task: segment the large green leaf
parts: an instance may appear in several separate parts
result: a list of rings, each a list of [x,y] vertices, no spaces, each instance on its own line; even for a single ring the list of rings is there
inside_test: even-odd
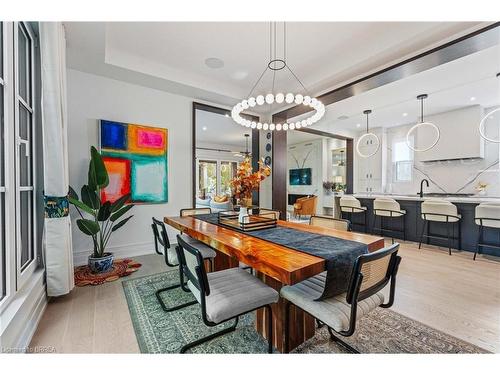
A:
[[[68,199],[70,203],[79,208],[85,212],[90,213],[88,214],[94,215],[94,211],[84,203],[70,196]]]
[[[77,224],[79,228],[83,233],[87,235],[92,236],[98,233],[100,229],[98,224],[95,222],[90,220],[84,219],[77,219]]]
[[[125,203],[130,199],[131,194],[125,194],[114,202],[111,207],[111,212],[115,212],[122,208]]]
[[[111,214],[111,203],[108,201],[106,201],[100,208],[98,212],[98,220],[101,221],[107,221]]]
[[[94,166],[89,169],[89,173],[90,172],[95,174],[95,182],[98,187],[102,188],[106,187],[109,183],[109,177],[102,158],[100,154],[93,145],[91,148],[91,164]]]
[[[120,218],[122,216],[127,212],[134,206],[132,205],[128,205],[121,208],[121,209],[116,212],[112,214],[110,220],[113,222]]]
[[[124,219],[118,223],[113,226],[112,228],[112,232],[116,231],[124,225],[125,225],[127,221],[131,219],[134,216],[132,215]]]
[[[83,203],[84,203],[91,208],[95,210],[99,209],[100,203],[99,197],[97,195],[96,191],[90,189],[88,185],[84,185],[81,190],[81,196]]]
[[[92,160],[89,162],[88,179],[88,185],[89,189],[93,191],[97,191],[97,184],[96,177],[95,166]]]
[[[78,194],[76,192],[71,186],[69,186],[69,190],[68,195],[69,198],[72,198],[76,200],[79,200]]]

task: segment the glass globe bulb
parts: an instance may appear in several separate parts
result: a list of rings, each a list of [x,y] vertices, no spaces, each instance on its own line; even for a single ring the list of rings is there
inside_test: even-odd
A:
[[[306,120],[306,123],[308,126],[312,124],[312,120],[310,118]]]
[[[259,122],[257,125],[257,129],[260,129],[258,130],[262,129],[262,125],[263,127],[262,123]]]
[[[297,122],[295,126],[297,128],[295,129],[300,129],[301,127],[301,123],[299,122]]]
[[[276,103],[280,104],[283,103],[283,102],[285,98],[283,93],[278,93],[277,95],[276,93],[275,99]]]
[[[277,124],[276,126],[276,130],[280,131],[282,127],[282,125],[281,124]]]
[[[311,97],[307,95],[305,96],[304,96],[303,100],[303,104],[305,105],[309,105],[311,102]]]
[[[263,130],[268,130],[269,126],[269,124],[265,123],[263,125]]]
[[[294,100],[294,95],[292,93],[288,93],[285,98],[286,103],[291,104]]]
[[[303,101],[303,96],[301,94],[297,94],[295,97],[295,103],[297,104],[301,104]]]
[[[282,128],[284,129],[282,130],[286,130],[284,131],[288,130],[288,126],[289,126],[286,122],[285,124],[283,124]]]
[[[289,129],[294,130],[295,128],[295,124],[294,123],[290,123],[289,125]]]
[[[246,100],[244,100],[240,103],[242,103],[242,108],[244,109],[248,109],[249,107],[248,101]]]
[[[251,125],[251,128],[254,129],[255,129],[257,125],[254,121]]]
[[[265,100],[263,95],[259,95],[258,97],[257,95],[256,102],[258,105],[262,105],[264,104],[264,100]]]
[[[274,95],[271,93],[270,93],[266,95],[265,100],[267,104],[272,104],[274,101]]]
[[[254,107],[256,104],[256,99],[254,97],[250,97],[248,100],[248,103],[250,107]]]
[[[312,98],[311,101],[310,105],[313,107],[315,107],[317,105],[318,101],[316,98]]]
[[[269,124],[269,130],[271,130],[271,131],[275,130],[275,125],[276,124],[273,123]]]

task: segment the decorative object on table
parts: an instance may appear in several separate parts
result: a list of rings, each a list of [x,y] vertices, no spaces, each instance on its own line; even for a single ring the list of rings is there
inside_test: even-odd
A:
[[[252,173],[251,159],[247,157],[241,162],[237,169],[236,177],[229,182],[233,193],[233,197],[240,201],[240,222],[244,222],[244,218],[248,215],[248,208],[252,203],[252,192],[258,190],[262,181],[271,174],[271,170],[269,166],[264,165],[263,161],[259,159],[259,170]]]
[[[141,266],[141,264],[136,262],[131,259],[118,259],[120,260],[115,260],[111,268],[107,272],[95,274],[87,265],[76,267],[74,271],[75,283],[76,286],[96,285],[100,285],[106,282],[114,281],[121,277],[125,277],[138,270]]]
[[[330,195],[332,192],[335,185],[334,182],[330,181],[324,181],[323,183],[323,187],[327,195]]]
[[[345,192],[347,186],[342,182],[344,181],[343,176],[335,176],[334,179],[334,185],[333,190],[336,192]]]
[[[436,146],[440,139],[440,130],[438,126],[433,123],[424,121],[424,100],[429,96],[426,94],[422,94],[416,97],[420,102],[421,107],[421,111],[420,122],[411,127],[407,133],[406,140],[407,146],[412,150],[416,152],[424,152],[429,150]],[[436,133],[436,137],[432,144],[428,147],[418,148],[413,146],[411,140],[411,134],[420,128],[425,127],[425,126],[433,128]]]
[[[91,158],[89,163],[87,184],[81,188],[81,201],[75,191],[70,185],[69,198],[69,202],[74,205],[81,218],[76,221],[78,227],[82,233],[91,237],[93,242],[93,251],[88,260],[88,265],[91,271],[95,273],[107,272],[112,267],[113,261],[113,255],[105,250],[112,233],[119,229],[129,221],[134,215],[121,219],[134,205],[126,203],[131,199],[129,193],[119,196],[113,203],[105,199],[106,195],[101,192],[108,186],[110,179],[105,164],[101,155],[93,145],[91,148]]]
[[[264,164],[267,166],[271,166],[272,160],[271,156],[266,156],[264,159]]]
[[[168,130],[163,128],[100,120],[100,145],[105,165],[111,178],[111,182],[103,191],[104,199],[113,202],[123,195],[130,193],[132,203],[163,203],[168,202]]]
[[[482,182],[478,182],[478,183],[475,189],[478,193],[478,195],[486,195],[486,191],[489,184]]]
[[[218,213],[218,224],[226,226],[245,232],[249,232],[257,230],[268,229],[277,227],[277,219],[275,215],[263,214],[248,214],[241,220],[240,216],[232,211],[223,211]]]
[[[275,52],[249,93],[247,98],[238,103],[232,108],[231,115],[234,121],[239,124],[248,128],[268,130],[272,131],[291,130],[312,125],[321,119],[325,113],[325,107],[323,103],[314,97],[309,96],[308,91],[286,62],[286,24],[283,23],[282,36],[283,34],[283,55],[281,59],[276,56],[277,38],[277,24],[272,21],[271,26],[274,31],[270,33],[271,37],[270,50]],[[308,112],[314,109],[315,113],[300,121],[295,122],[273,123],[265,123],[257,122],[246,119],[240,115],[243,111],[256,106],[271,105],[274,103],[281,104],[286,103],[286,105],[294,103],[306,107]],[[253,94],[255,89],[264,78],[268,71],[274,77],[276,73],[286,69],[289,71],[291,75],[304,90],[303,94],[284,93],[277,90],[277,93],[272,92],[254,97]],[[278,76],[275,81],[278,82]],[[274,83],[272,89],[274,92]]]
[[[356,150],[359,156],[363,158],[368,158],[373,156],[377,153],[380,148],[381,143],[380,139],[376,134],[369,131],[369,115],[373,112],[369,109],[362,112],[366,115],[366,133],[361,136],[358,140],[356,144]],[[372,145],[374,139],[376,142],[376,146],[374,151],[366,153],[363,153],[360,148],[363,141],[369,142],[367,144]],[[371,140],[368,138],[373,138]]]
[[[197,305],[187,307],[180,313],[166,314],[156,300],[155,291],[160,288],[177,283],[179,275],[175,269],[157,274],[122,281],[122,283],[136,337],[141,353],[178,353],[181,347],[195,337],[202,337],[214,331],[204,324]],[[364,316],[359,320],[357,329],[354,335],[345,339],[351,345],[366,353],[419,353],[423,354],[466,353],[488,353],[484,349],[449,335],[389,309],[376,309],[371,314]],[[251,313],[242,316],[237,330],[230,335],[225,335],[193,349],[193,353],[225,353],[265,353],[267,349],[267,342],[255,329],[255,315]],[[315,336],[295,349],[291,353],[347,353],[344,348],[330,339],[327,328],[317,329]],[[192,296],[178,288],[163,296],[165,304],[170,307],[179,303],[191,301]]]

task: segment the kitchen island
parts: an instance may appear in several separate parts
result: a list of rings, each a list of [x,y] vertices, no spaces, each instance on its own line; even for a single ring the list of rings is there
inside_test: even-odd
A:
[[[423,228],[424,222],[421,217],[421,202],[427,199],[438,198],[447,200],[455,204],[462,217],[460,224],[461,233],[460,237],[461,241],[455,240],[452,248],[475,252],[479,234],[479,226],[475,224],[475,207],[479,204],[485,202],[492,202],[500,204],[500,197],[442,195],[424,194],[424,198],[417,195],[373,194],[355,194],[353,195],[361,201],[362,206],[367,207],[367,233],[373,233],[374,224],[373,201],[377,198],[390,198],[394,199],[400,203],[401,209],[406,210],[405,221],[405,232],[406,240],[410,241],[419,242]],[[486,227],[484,241],[488,243],[500,245],[500,230],[487,228]],[[433,222],[431,226],[431,233],[437,235],[446,236],[446,227],[444,223],[437,223]],[[362,215],[353,215],[352,220],[352,226],[353,230],[362,232],[365,230],[362,224],[363,219]],[[400,231],[403,229],[401,219],[395,218],[384,223],[384,227]],[[500,250],[485,247],[481,249],[481,253],[500,256]],[[434,245],[447,246],[446,240],[432,239],[426,239],[425,242]],[[403,233],[397,232],[393,233],[394,238],[403,239]],[[340,196],[334,197],[336,206],[340,198]],[[376,227],[381,227],[378,218]],[[386,232],[385,235],[388,236],[392,233]],[[339,216],[336,209],[335,216]],[[457,231],[454,236],[458,236]]]

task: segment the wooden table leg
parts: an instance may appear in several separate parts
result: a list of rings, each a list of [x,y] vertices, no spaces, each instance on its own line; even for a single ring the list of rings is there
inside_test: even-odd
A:
[[[295,348],[310,338],[314,336],[315,332],[315,319],[310,315],[293,305],[290,311],[290,350]],[[285,337],[285,300],[281,298],[272,308],[273,316],[273,344],[277,350],[283,353],[287,352],[284,347]],[[259,309],[256,313],[256,330],[265,338],[267,338],[267,326],[266,322],[267,316],[265,309]],[[257,271],[257,276],[268,285],[279,291],[284,284]]]

